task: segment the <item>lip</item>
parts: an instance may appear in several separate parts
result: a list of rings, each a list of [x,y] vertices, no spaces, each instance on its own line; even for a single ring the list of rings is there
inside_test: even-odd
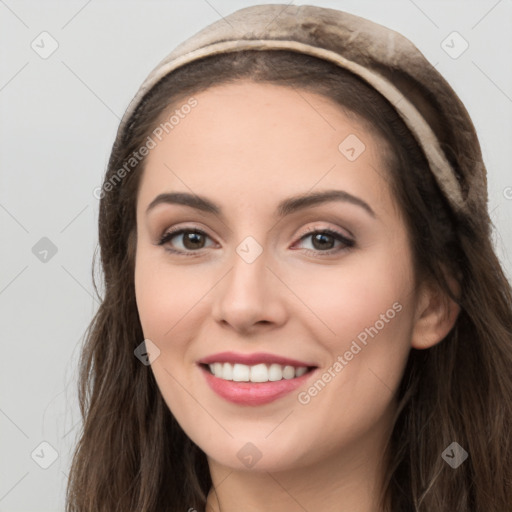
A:
[[[225,400],[238,405],[257,406],[270,403],[294,391],[302,385],[315,373],[318,368],[312,369],[303,375],[292,379],[283,379],[279,381],[272,381],[260,383],[230,381],[219,378],[213,375],[205,366],[199,365],[199,367],[204,376],[207,383],[212,390]]]
[[[208,356],[198,361],[198,364],[211,364],[217,362],[227,362],[233,364],[239,363],[251,366],[262,363],[267,364],[279,364],[285,366],[287,365],[297,367],[310,367],[317,366],[315,363],[300,361],[281,356],[268,353],[258,353],[246,354],[227,351]]]

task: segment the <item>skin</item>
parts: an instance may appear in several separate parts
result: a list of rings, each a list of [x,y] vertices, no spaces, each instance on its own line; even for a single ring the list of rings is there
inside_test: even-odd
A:
[[[378,511],[378,493],[385,471],[385,448],[396,406],[394,397],[411,347],[426,349],[442,340],[454,324],[459,309],[432,286],[415,282],[407,230],[387,184],[383,142],[329,99],[313,93],[272,85],[245,81],[213,87],[194,96],[199,104],[149,153],[139,189],[137,204],[136,298],[144,336],[158,346],[161,355],[150,365],[165,401],[188,436],[206,453],[216,493],[211,489],[206,508],[210,511],[262,511],[347,510],[363,512]],[[234,405],[215,394],[207,385],[196,360],[227,349],[244,353],[267,352],[316,363],[318,375],[299,389],[271,403],[257,407]],[[377,322],[397,302],[402,308],[307,405],[298,402],[298,392],[306,390],[345,353],[361,331]],[[277,203],[291,196],[331,189],[344,190],[370,204],[375,218],[360,206],[346,202],[328,202],[278,218],[274,216]],[[160,204],[146,214],[147,207],[158,194],[173,191],[203,195],[221,206],[223,218],[182,205]],[[194,247],[178,234],[166,247],[196,253],[190,257],[171,253],[157,241],[169,228],[180,226],[207,232]],[[325,245],[314,244],[313,236],[302,239],[308,228],[333,229],[356,242],[352,248],[329,237]],[[367,147],[355,161],[349,161],[337,147],[350,134],[355,134]],[[250,265],[236,253],[236,247],[250,235],[264,250]],[[261,459],[249,469],[236,455],[248,441],[261,452]],[[321,252],[331,249],[339,251],[326,256]]]

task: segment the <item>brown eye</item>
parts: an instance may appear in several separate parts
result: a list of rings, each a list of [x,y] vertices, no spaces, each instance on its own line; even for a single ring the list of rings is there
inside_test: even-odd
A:
[[[204,232],[200,230],[183,228],[165,233],[157,244],[162,245],[167,244],[174,247],[169,247],[169,251],[179,253],[194,252],[202,249],[206,247],[205,243],[210,237]],[[175,244],[179,247],[174,248]],[[177,242],[172,242],[173,240],[177,240]]]
[[[310,238],[311,240],[312,249],[306,248],[306,252],[331,254],[334,253],[349,249],[355,245],[355,242],[334,230],[326,229],[319,230],[317,229],[309,232],[300,238],[300,242]],[[338,248],[334,247],[338,242]]]
[[[197,249],[202,248],[201,246],[204,242],[203,235],[197,232],[183,232],[183,245],[188,249]]]
[[[312,236],[312,241],[315,248],[320,250],[325,249],[332,249],[335,243],[335,240],[333,236],[325,233],[317,233]]]

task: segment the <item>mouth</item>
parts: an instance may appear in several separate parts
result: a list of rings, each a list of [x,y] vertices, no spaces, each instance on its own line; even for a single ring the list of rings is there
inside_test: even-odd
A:
[[[290,364],[268,363],[247,364],[216,361],[207,363],[199,363],[198,365],[209,387],[220,397],[233,404],[247,406],[259,406],[264,405],[290,394],[308,381],[318,371],[318,366],[295,366]]]
[[[200,363],[201,367],[215,377],[226,381],[259,383],[274,382],[299,378],[308,373],[314,370],[317,366],[300,366],[284,365],[276,363],[269,364],[261,363],[253,365],[248,365],[240,363],[218,362],[208,364],[204,363]]]

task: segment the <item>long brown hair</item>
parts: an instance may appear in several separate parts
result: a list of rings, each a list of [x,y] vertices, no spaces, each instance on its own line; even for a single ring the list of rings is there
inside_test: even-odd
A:
[[[105,178],[99,214],[99,241],[105,291],[98,311],[88,328],[80,360],[79,397],[83,428],[74,453],[67,489],[66,512],[204,510],[207,494],[212,484],[205,454],[187,437],[164,402],[151,370],[134,356],[134,350],[144,339],[135,302],[134,269],[136,234],[136,201],[138,186],[145,162],[144,158],[112,186],[112,179],[147,139],[167,109],[187,97],[210,86],[242,79],[276,84],[323,94],[366,125],[394,150],[385,152],[388,182],[407,225],[413,251],[413,265],[418,279],[431,279],[461,307],[454,327],[442,342],[427,350],[412,349],[397,394],[399,406],[389,447],[390,463],[382,499],[391,503],[391,511],[440,512],[504,512],[512,506],[512,454],[510,436],[512,428],[512,291],[493,249],[491,220],[453,212],[436,183],[420,148],[393,107],[362,79],[324,60],[287,50],[247,51],[211,56],[183,66],[160,81],[137,109],[122,137],[114,144]],[[454,470],[440,456],[454,440],[467,451],[470,457]],[[447,134],[443,149],[454,165],[462,150],[455,134]],[[456,298],[446,284],[445,269],[458,279],[461,294]]]

